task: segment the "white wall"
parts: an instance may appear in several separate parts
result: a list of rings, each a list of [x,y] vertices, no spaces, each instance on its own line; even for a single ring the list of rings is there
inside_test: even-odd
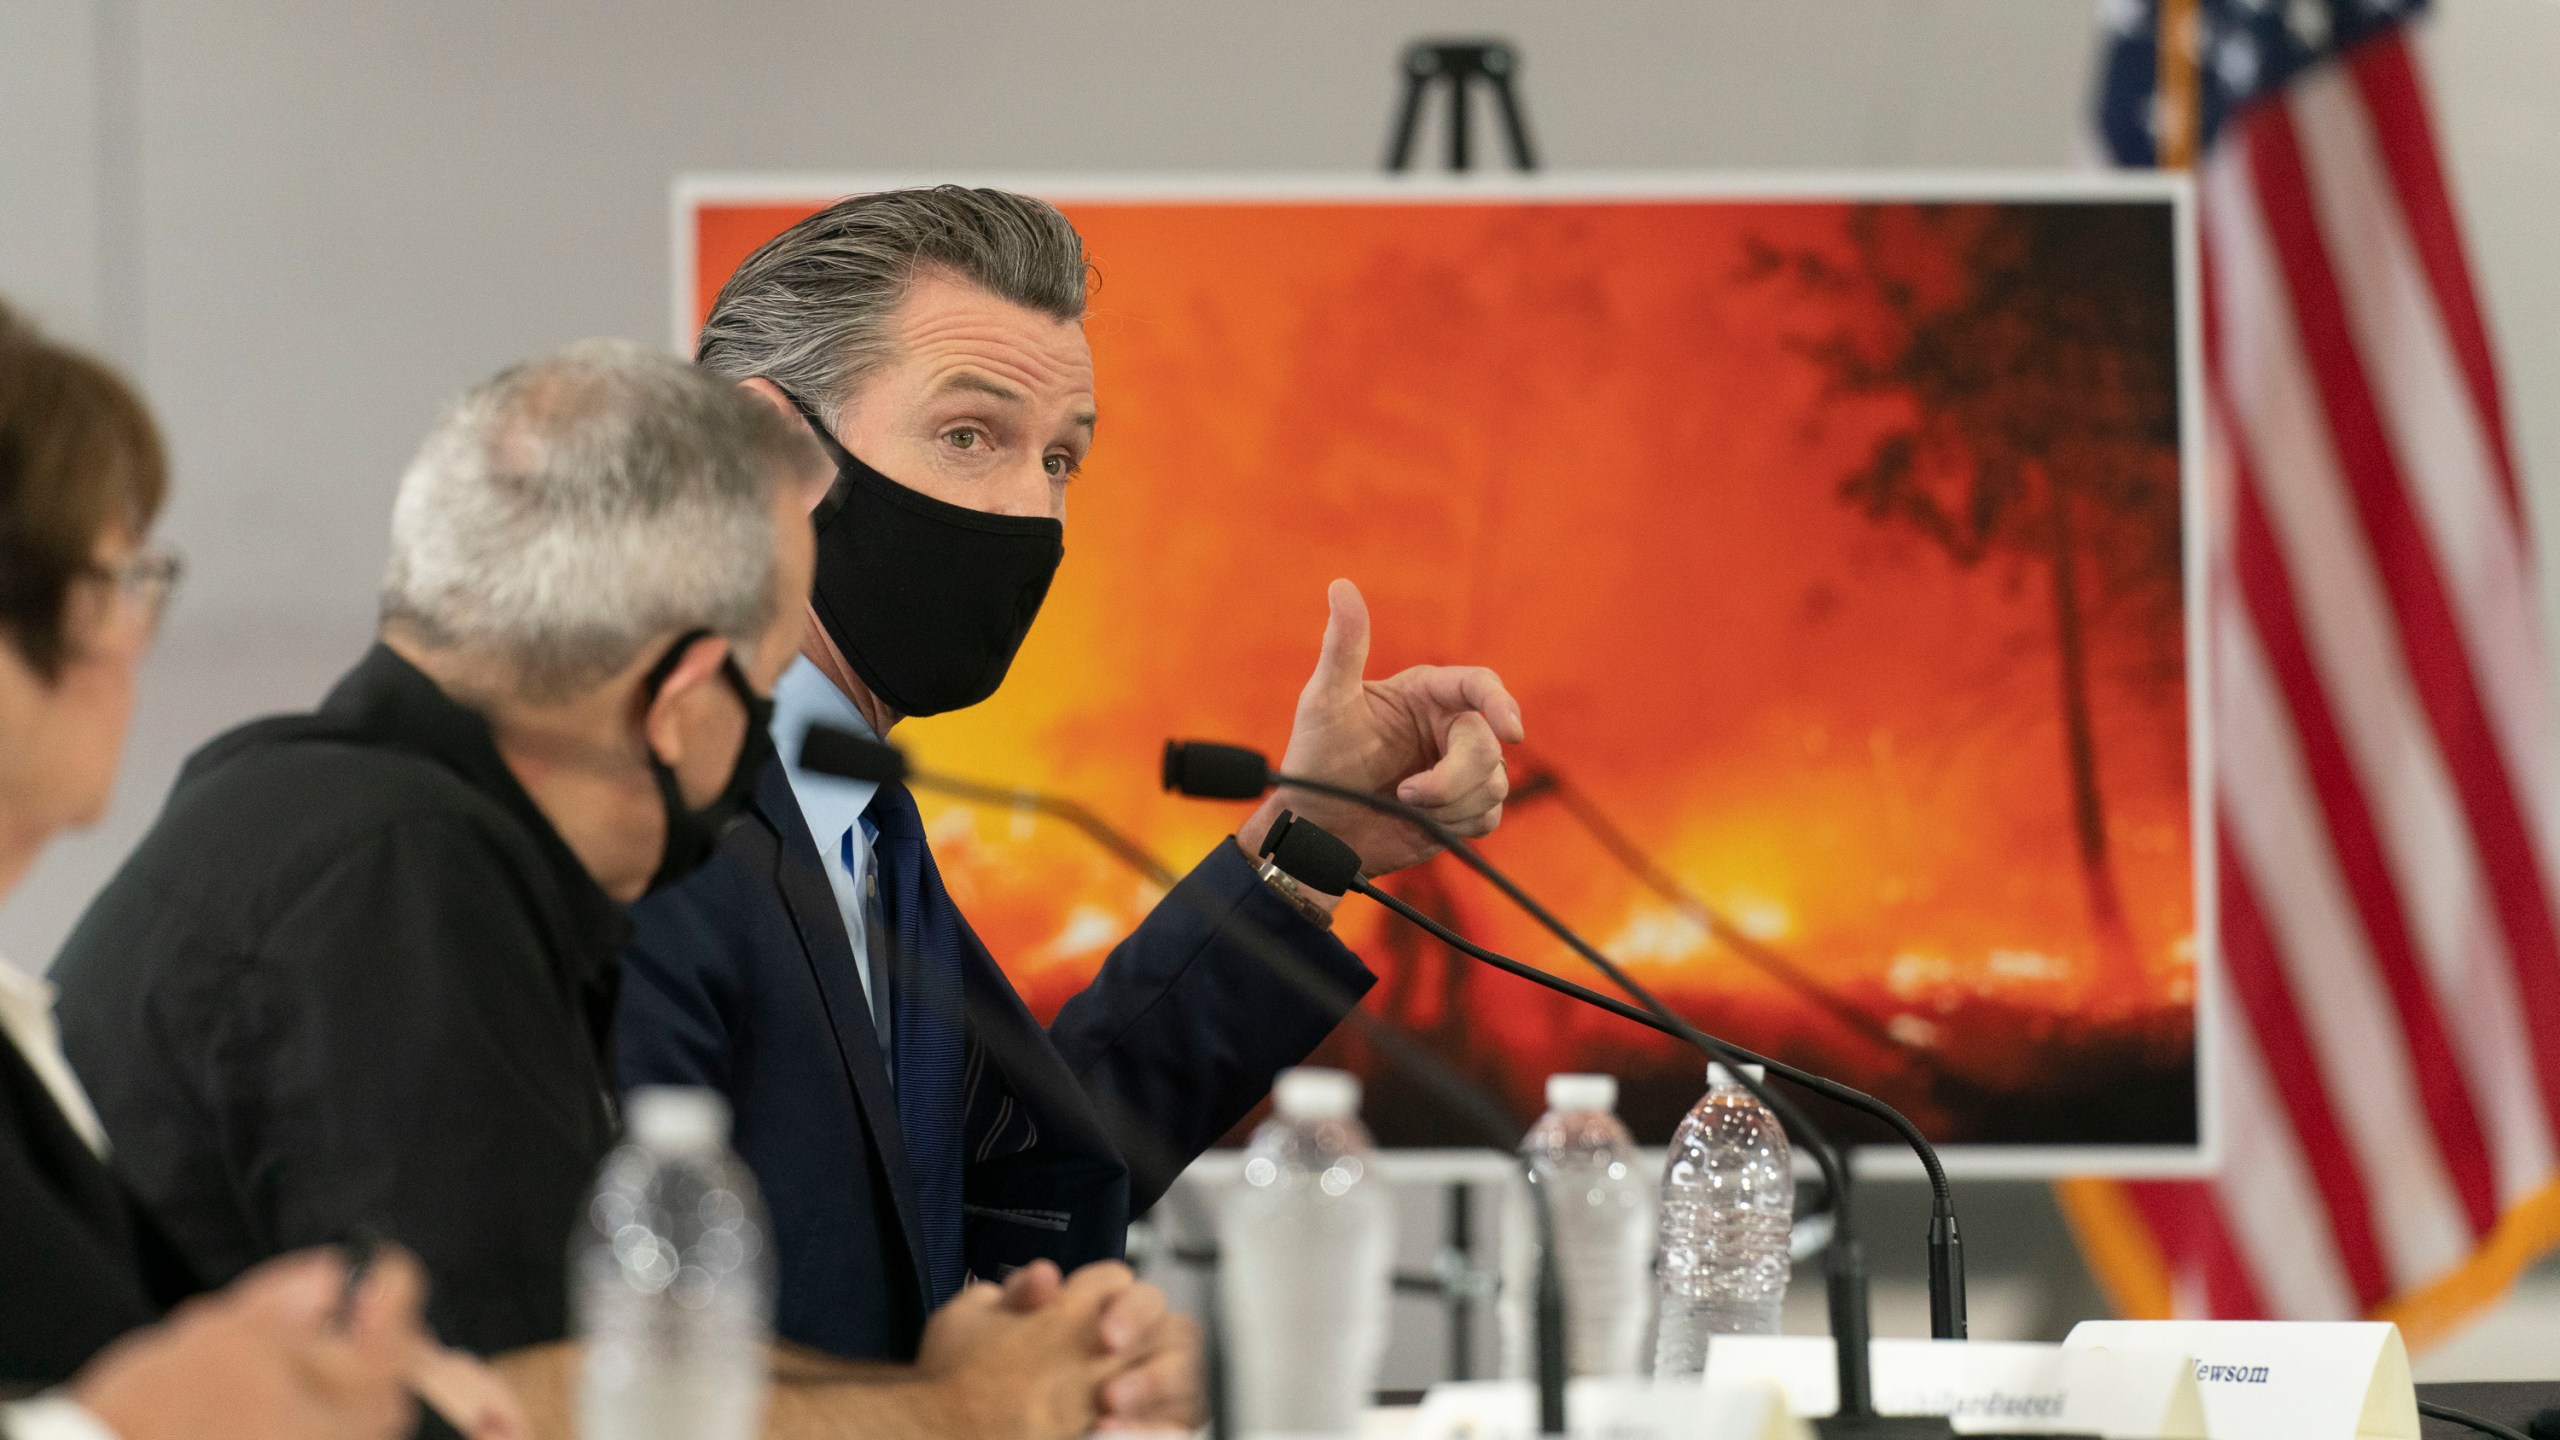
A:
[[[154,806],[183,747],[246,711],[305,702],[363,636],[392,479],[442,397],[505,362],[587,334],[666,334],[665,196],[670,176],[688,170],[1097,171],[1368,170],[1381,153],[1402,42],[1422,32],[1502,32],[1521,43],[1530,116],[1550,167],[2056,167],[2082,163],[2091,12],[2064,0],[1625,0],[1605,6],[1405,0],[1305,0],[1286,6],[1151,0],[1065,6],[1029,0],[949,0],[933,5],[781,0],[731,6],[387,0],[352,6],[171,0],[15,0],[0,9],[0,292],[136,369],[169,428],[180,476],[167,530],[192,567],[116,814],[95,836],[61,847],[0,915],[0,949],[38,965]],[[2560,480],[2560,184],[2560,109],[2545,97],[2560,51],[2560,0],[2450,0],[2431,37],[2437,91],[2537,499]],[[251,648],[250,674],[226,673],[231,647]],[[225,651],[192,659],[181,652],[215,633]]]
[[[2053,164],[2069,159],[2087,25],[2075,7],[2037,0],[2001,4],[1613,5],[1595,23],[1591,7],[1328,3],[1257,7],[1163,0],[1092,7],[1026,3],[535,6],[470,0],[337,6],[138,3],[140,273],[97,277],[142,292],[142,371],[170,425],[185,472],[172,530],[197,561],[201,603],[344,606],[371,586],[386,485],[440,396],[507,360],[589,333],[665,334],[665,186],[682,169],[1113,170],[1351,169],[1375,165],[1393,92],[1396,48],[1419,29],[1490,26],[1523,40],[1533,116],[1555,166]],[[63,193],[60,225],[81,236],[74,212],[100,198],[95,183]],[[84,7],[36,0],[70,32]],[[84,182],[78,162],[37,172],[42,181]]]
[[[96,833],[58,846],[0,915],[0,949],[39,966],[154,809],[185,746],[250,711],[307,703],[362,640],[393,478],[442,397],[509,360],[588,334],[666,335],[666,186],[685,170],[1097,171],[1370,170],[1382,150],[1402,43],[1421,32],[1499,31],[1522,43],[1530,116],[1552,167],[2051,165],[2072,161],[2089,26],[2079,7],[2050,0],[1623,1],[1606,7],[1322,0],[1279,6],[1158,0],[1067,6],[1024,0],[953,0],[933,5],[778,0],[729,6],[392,0],[349,6],[173,0],[12,0],[0,9],[0,291],[137,370],[170,433],[180,476],[166,530],[192,569],[154,675],[117,810]]]
[[[37,312],[56,330],[94,342],[101,339],[98,208],[98,156],[94,83],[95,17],[89,4],[40,0],[0,8],[0,294],[15,306]]]
[[[442,397],[508,361],[590,334],[665,337],[667,182],[679,171],[1368,171],[1382,152],[1401,44],[1421,33],[1503,33],[1521,44],[1529,113],[1550,168],[2061,167],[2082,164],[2093,7],[2064,0],[1483,0],[1120,0],[1069,5],[1040,0],[751,0],[747,3],[376,0],[342,6],[243,0],[8,0],[0,5],[0,293],[134,368],[169,428],[179,475],[166,532],[193,565],[172,629],[151,664],[122,794],[104,827],[56,848],[0,915],[0,950],[38,967],[153,813],[184,751],[236,718],[309,703],[363,643],[393,478]],[[2560,0],[2441,0],[2427,54],[2548,554],[2560,551],[2560,99]],[[2009,1224],[1967,1210],[1977,1273],[2070,1270],[2048,1207],[2030,1190]]]

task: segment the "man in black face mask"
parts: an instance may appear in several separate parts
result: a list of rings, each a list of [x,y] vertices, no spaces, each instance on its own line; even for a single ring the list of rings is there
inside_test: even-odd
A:
[[[711,858],[772,758],[767,690],[791,658],[814,564],[807,510],[829,473],[805,428],[668,356],[621,342],[593,342],[499,376],[453,406],[402,480],[377,643],[315,713],[253,722],[192,757],[156,826],[86,916],[57,963],[63,1041],[112,1137],[114,1163],[203,1281],[218,1284],[268,1256],[370,1231],[400,1241],[428,1267],[428,1319],[447,1342],[491,1357],[554,1411],[568,1352],[568,1244],[600,1162],[617,1139],[610,1040],[629,903],[681,880]],[[1017,1287],[1011,1308],[981,1293],[947,1309],[896,1386],[816,1374],[776,1395],[771,1433],[1009,1433],[1065,1440],[1092,1422],[1097,1385],[1117,1365],[1106,1328],[1147,1329],[1163,1300],[1118,1269],[1098,1268],[1064,1287],[1045,1269]]]
[[[1044,1255],[1066,1265],[1119,1252],[1125,1225],[1338,1022],[1219,939],[1214,916],[1261,928],[1356,995],[1373,977],[1329,932],[1329,900],[1261,879],[1247,858],[1277,809],[1275,799],[1205,858],[1044,1031],[1031,1018],[943,890],[907,792],[805,773],[791,764],[812,722],[886,735],[902,718],[975,705],[999,685],[1063,558],[1067,486],[1094,440],[1095,381],[1082,323],[1086,269],[1080,238],[1054,208],[1019,195],[947,187],[853,197],[794,227],[748,258],[718,296],[697,359],[807,427],[835,460],[836,484],[814,512],[819,549],[801,661],[779,681],[777,734],[786,763],[766,778],[750,821],[700,877],[641,906],[622,1014],[623,1082],[713,1084],[729,1094],[776,1219],[783,1334],[847,1356],[903,1356],[925,1314],[964,1280]],[[1520,710],[1489,670],[1425,667],[1367,682],[1368,619],[1357,589],[1336,581],[1322,647],[1295,716],[1286,768],[1401,796],[1469,835],[1493,829],[1506,791],[1500,743],[1521,739]],[[1427,856],[1410,831],[1351,808],[1291,797],[1359,848],[1372,875]],[[1177,1345],[1109,1391],[1130,1421],[1186,1419]]]

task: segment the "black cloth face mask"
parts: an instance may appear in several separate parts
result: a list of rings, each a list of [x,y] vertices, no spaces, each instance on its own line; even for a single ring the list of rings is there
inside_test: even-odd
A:
[[[805,402],[789,397],[838,468],[835,485],[811,514],[817,549],[812,601],[818,618],[860,680],[882,701],[903,716],[926,716],[964,708],[986,700],[999,687],[1044,601],[1064,552],[1062,523],[1053,518],[992,515],[935,499],[897,483],[849,453]]]
[[[742,819],[753,800],[758,777],[777,753],[770,732],[774,702],[755,693],[732,653],[723,657],[723,675],[746,711],[746,729],[730,775],[721,792],[701,810],[689,809],[674,771],[643,741],[665,814],[665,840],[661,862],[647,889],[651,894],[682,880],[710,861],[727,832]],[[712,632],[697,631],[678,639],[644,681],[644,694],[652,704],[684,653],[695,642]]]

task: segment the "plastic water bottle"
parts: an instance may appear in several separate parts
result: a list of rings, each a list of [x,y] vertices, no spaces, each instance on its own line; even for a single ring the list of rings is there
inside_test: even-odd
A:
[[[608,1156],[572,1245],[572,1321],[584,1344],[579,1420],[582,1440],[750,1440],[760,1431],[768,1381],[774,1283],[765,1212],[750,1174],[728,1149],[730,1111],[720,1095],[701,1089],[643,1088],[627,1098],[627,1141]]]
[[[1602,1074],[1555,1074],[1546,1080],[1547,1113],[1529,1130],[1522,1149],[1551,1200],[1566,1321],[1568,1374],[1575,1376],[1629,1376],[1645,1373],[1644,1339],[1651,1310],[1651,1261],[1655,1239],[1652,1189],[1636,1163],[1633,1138],[1614,1114],[1618,1086],[1615,1077]],[[1515,1185],[1507,1205],[1503,1298],[1505,1373],[1518,1377],[1534,1376],[1535,1219],[1526,1198]]]
[[[1233,1373],[1232,1394],[1240,1430],[1351,1436],[1371,1398],[1385,1346],[1394,1240],[1391,1197],[1375,1172],[1372,1139],[1357,1117],[1362,1088],[1355,1076],[1334,1069],[1298,1068],[1281,1073],[1274,1090],[1275,1115],[1255,1131],[1247,1147],[1242,1187],[1230,1197],[1221,1217],[1222,1295]]]
[[[1789,1243],[1795,1186],[1789,1145],[1777,1117],[1718,1065],[1709,1065],[1707,1093],[1681,1122],[1670,1144],[1662,1183],[1659,1229],[1659,1323],[1653,1374],[1660,1378],[1697,1376],[1702,1372],[1711,1335],[1777,1333],[1790,1271]]]

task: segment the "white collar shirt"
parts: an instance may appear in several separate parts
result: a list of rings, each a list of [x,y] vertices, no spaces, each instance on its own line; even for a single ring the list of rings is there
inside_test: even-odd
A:
[[[56,989],[48,979],[21,970],[0,957],[0,1025],[52,1097],[58,1109],[92,1151],[103,1159],[109,1149],[103,1126],[63,1052],[54,1012]]]
[[[863,816],[880,787],[874,782],[852,780],[802,769],[798,763],[801,741],[812,724],[827,724],[878,740],[876,732],[854,704],[805,656],[797,658],[775,685],[771,733],[781,756],[790,788],[810,832],[837,903],[876,1033],[886,1047],[887,1035],[867,958],[869,938],[865,897],[875,867],[872,836]]]

